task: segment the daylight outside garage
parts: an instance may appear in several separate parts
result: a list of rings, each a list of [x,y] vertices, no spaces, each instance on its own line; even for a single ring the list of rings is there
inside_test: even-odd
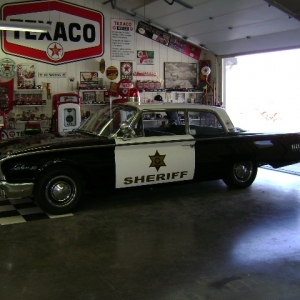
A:
[[[300,49],[265,53],[227,58],[223,59],[224,69],[224,104],[235,125],[249,131],[266,131],[297,132],[300,130],[299,126],[300,98],[299,71],[300,67]]]

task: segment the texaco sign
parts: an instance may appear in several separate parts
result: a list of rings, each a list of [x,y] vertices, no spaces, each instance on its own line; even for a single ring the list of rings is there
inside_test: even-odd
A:
[[[1,43],[3,52],[25,58],[43,62],[54,65],[58,65],[85,59],[102,56],[104,53],[104,17],[101,12],[90,9],[63,1],[35,1],[31,2],[23,2],[6,4],[1,7],[2,20],[22,22],[33,22],[37,24],[49,24],[51,28],[50,32],[44,33],[13,31],[3,31]]]

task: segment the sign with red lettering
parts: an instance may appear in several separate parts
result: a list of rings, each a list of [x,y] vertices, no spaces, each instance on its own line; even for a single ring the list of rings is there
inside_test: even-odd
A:
[[[111,59],[123,60],[130,61],[135,61],[135,39],[134,41],[135,33],[135,24],[133,20],[119,19],[111,19]]]
[[[43,62],[54,65],[58,65],[101,56],[104,54],[104,17],[101,12],[63,1],[34,1],[32,2],[23,2],[6,4],[1,7],[2,20],[18,22],[32,22],[36,24],[47,24],[51,26],[51,31],[44,33],[13,31],[3,31],[1,42],[3,52],[25,58]]]

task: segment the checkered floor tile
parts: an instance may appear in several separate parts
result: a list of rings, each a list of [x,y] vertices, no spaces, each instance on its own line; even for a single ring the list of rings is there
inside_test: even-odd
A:
[[[51,215],[41,210],[31,199],[27,198],[26,199],[8,200],[0,198],[0,225],[7,225],[26,222],[31,221],[46,219],[51,219],[64,217],[73,216],[73,214],[57,215]]]

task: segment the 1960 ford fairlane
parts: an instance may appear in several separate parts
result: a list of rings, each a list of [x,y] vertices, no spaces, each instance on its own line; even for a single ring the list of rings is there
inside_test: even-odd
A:
[[[224,109],[218,107],[190,104],[148,104],[127,103],[120,105],[106,105],[74,131],[64,136],[47,134],[4,140],[0,142],[0,193],[10,199],[32,197],[42,209],[53,214],[69,213],[80,201],[86,189],[94,186],[117,189],[182,181],[197,181],[221,179],[231,188],[245,188],[251,185],[256,177],[258,167],[267,164],[276,168],[300,162],[300,133],[250,133],[237,131]]]

